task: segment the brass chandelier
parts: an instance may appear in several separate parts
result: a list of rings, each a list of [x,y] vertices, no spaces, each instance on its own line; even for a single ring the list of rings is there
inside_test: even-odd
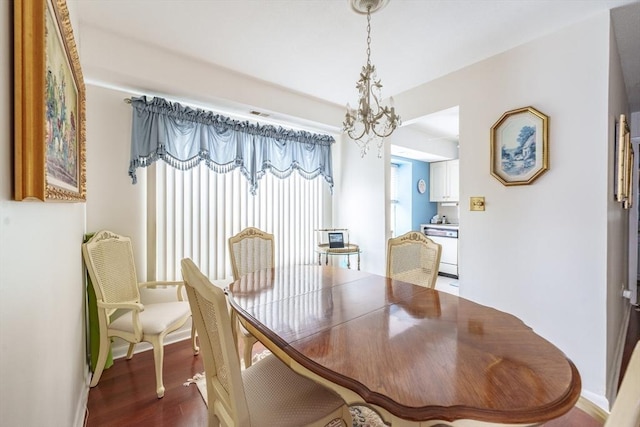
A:
[[[360,74],[360,78],[356,84],[359,96],[357,110],[352,108],[347,103],[347,110],[343,124],[343,131],[357,143],[361,151],[361,158],[367,154],[370,142],[376,142],[378,149],[378,157],[382,157],[382,150],[384,139],[392,134],[395,129],[401,124],[400,116],[396,114],[393,104],[393,98],[390,98],[390,106],[382,105],[381,82],[376,73],[376,66],[372,65],[370,59],[371,51],[370,47],[371,41],[371,14],[385,6],[389,0],[350,0],[353,10],[359,13],[367,15],[367,61]]]

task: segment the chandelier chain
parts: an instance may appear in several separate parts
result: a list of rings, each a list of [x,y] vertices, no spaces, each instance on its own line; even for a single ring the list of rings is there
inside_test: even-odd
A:
[[[367,8],[367,61],[367,65],[371,65],[370,59],[371,47],[370,49],[371,41],[371,26],[370,24],[371,20],[371,16],[370,12],[371,10],[371,6],[370,4]]]

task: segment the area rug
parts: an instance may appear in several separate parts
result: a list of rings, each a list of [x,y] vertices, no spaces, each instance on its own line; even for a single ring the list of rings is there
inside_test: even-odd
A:
[[[376,412],[366,406],[356,405],[349,406],[353,422],[353,427],[387,427],[388,425],[383,422]],[[207,396],[206,379],[203,373],[199,373],[185,382],[183,386],[188,386],[195,383],[206,405],[208,403]],[[253,358],[252,363],[256,362],[270,354],[270,353],[267,349],[261,353],[254,355]],[[241,361],[241,367],[244,368],[242,359]]]

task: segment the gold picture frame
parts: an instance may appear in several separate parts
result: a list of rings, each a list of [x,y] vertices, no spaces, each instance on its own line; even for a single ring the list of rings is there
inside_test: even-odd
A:
[[[633,175],[634,151],[631,143],[629,127],[625,114],[621,114],[619,118],[617,129],[616,167],[616,200],[622,203],[624,208],[628,209],[632,206],[633,198]]]
[[[505,112],[491,128],[491,141],[490,150],[491,174],[505,186],[524,185],[530,184],[549,168],[548,137],[548,127],[549,117],[530,106]]]
[[[626,199],[623,203],[623,207],[626,209],[630,209],[633,205],[633,194],[634,190],[633,183],[633,167],[635,159],[634,152],[633,148],[631,144],[629,144],[629,157],[628,155],[629,163],[627,169],[628,185],[627,190],[628,190]]]
[[[14,0],[14,103],[15,129],[14,172],[14,200],[36,199],[44,201],[60,201],[81,202],[86,200],[85,115],[85,88],[77,50],[68,11],[65,0]]]

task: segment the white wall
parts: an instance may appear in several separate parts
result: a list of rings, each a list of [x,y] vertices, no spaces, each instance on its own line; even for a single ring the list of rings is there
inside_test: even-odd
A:
[[[458,142],[434,138],[426,134],[411,127],[400,127],[394,132],[390,138],[391,142],[395,145],[411,149],[430,153],[439,156],[443,159],[453,159],[458,158]]]
[[[637,305],[639,301],[637,281],[640,280],[640,271],[637,270],[640,263],[640,255],[639,240],[636,232],[635,237],[635,242],[633,242],[633,230],[640,226],[638,211],[637,207],[640,200],[640,184],[633,187],[635,204],[636,208],[630,211],[630,218],[629,222],[631,239],[630,244],[630,257],[635,260],[635,269],[630,261],[629,282],[630,299],[631,303]],[[631,140],[636,157],[640,156],[640,111],[631,112],[630,126],[631,136]],[[632,180],[635,184],[640,182],[639,178],[640,172],[634,164],[634,175]],[[635,244],[635,248],[631,246]]]
[[[630,261],[622,266],[617,262],[609,262],[607,273],[607,290],[606,303],[607,325],[607,351],[606,355],[607,377],[606,395],[612,402],[617,394],[618,382],[623,347],[627,328],[620,325],[628,325],[630,311],[629,300],[621,298],[622,291],[629,288],[630,280],[636,288],[637,254],[637,205],[633,209],[623,210],[618,202],[614,201],[614,174],[610,173],[607,198],[608,217],[607,244],[608,254]],[[608,96],[609,102],[608,119],[609,147],[608,166],[611,171],[615,170],[616,146],[616,124],[622,112],[629,118],[628,103],[615,37],[612,29],[610,29],[609,78]],[[632,175],[632,182],[637,183],[637,168],[634,164]]]
[[[340,166],[340,179],[336,184],[336,188],[334,196],[334,224],[349,229],[351,242],[358,244],[363,251],[361,258],[361,270],[384,275],[386,271],[386,252],[388,205],[386,201],[388,197],[388,173],[390,160],[389,145],[385,146],[385,152],[382,159],[377,157],[377,147],[372,147],[367,155],[361,159],[359,146],[344,135],[335,151],[342,159]]]
[[[464,237],[460,242],[460,295],[514,314],[566,353],[579,368],[585,393],[604,406],[611,345],[607,332],[622,328],[611,315],[607,324],[607,289],[619,288],[627,267],[623,245],[610,245],[611,240],[625,240],[626,222],[620,206],[611,204],[612,173],[609,160],[613,150],[613,136],[609,108],[609,15],[602,14],[589,20],[481,62],[395,97],[397,109],[408,120],[442,109],[443,105],[459,104],[460,108],[461,233]],[[550,116],[550,169],[529,186],[505,187],[489,174],[489,129],[505,111],[530,105]],[[471,196],[485,196],[486,212],[469,212],[466,201]]]
[[[92,142],[87,148],[87,161],[90,166],[87,170],[87,231],[92,232],[107,229],[119,234],[129,236],[132,240],[137,271],[139,280],[146,281],[146,168],[137,169],[138,183],[134,186],[128,174],[130,154],[132,107],[124,102],[124,98],[130,97],[130,93],[107,89],[87,84],[87,139]]]
[[[344,116],[344,108],[318,99],[313,99],[292,91],[248,77],[152,46],[125,39],[111,32],[80,24],[83,40],[81,55],[85,75],[89,83],[106,84],[112,87],[131,89],[134,93],[161,96],[205,106],[219,106],[223,111],[250,117],[247,112],[253,109],[272,114],[271,120],[293,120],[310,128],[320,126],[327,131],[336,131]]]
[[[84,231],[85,203],[12,202],[13,161],[12,154],[13,137],[12,24],[12,2],[0,1],[0,75],[0,167],[0,379],[0,426],[82,426],[88,389],[85,378],[86,363],[85,352],[84,304],[85,293],[80,248]]]

